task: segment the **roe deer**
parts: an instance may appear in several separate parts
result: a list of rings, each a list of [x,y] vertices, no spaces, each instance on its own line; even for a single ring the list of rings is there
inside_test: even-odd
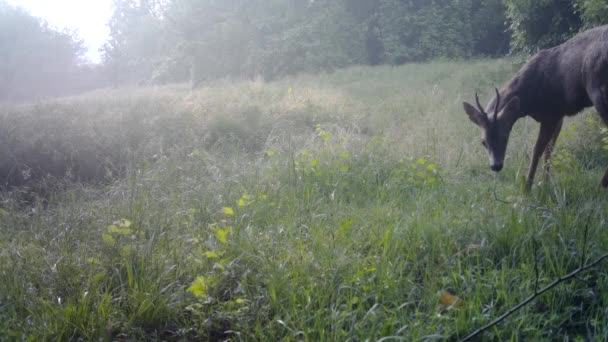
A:
[[[496,96],[487,104],[485,111],[480,104],[477,94],[475,95],[477,108],[466,102],[462,103],[469,118],[482,129],[482,143],[487,150],[490,161],[490,168],[495,172],[501,171],[510,132],[515,122],[526,115],[540,123],[539,134],[534,148],[526,182],[526,192],[531,189],[539,158],[545,152],[545,170],[549,172],[549,162],[554,144],[560,133],[564,117],[574,115],[587,107],[594,106],[604,123],[608,125],[608,25],[581,32],[561,45],[538,52],[524,65],[510,81],[499,90],[495,88]],[[602,187],[608,187],[608,168],[601,181]]]

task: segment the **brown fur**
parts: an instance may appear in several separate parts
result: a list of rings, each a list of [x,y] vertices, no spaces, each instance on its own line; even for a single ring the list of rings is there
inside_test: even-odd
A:
[[[541,124],[538,140],[535,146],[526,185],[527,190],[531,187],[539,158],[544,153],[548,162],[554,144],[559,134],[564,117],[577,114],[586,107],[595,106],[604,123],[608,124],[608,25],[599,27],[580,33],[561,45],[538,52],[522,67],[516,75],[499,90],[498,95],[489,102],[485,110],[464,103],[465,110],[471,119],[482,129],[483,138],[487,143],[493,169],[497,171],[501,170],[510,131],[517,118],[529,116]],[[608,169],[601,183],[604,187],[608,186]],[[499,113],[496,118],[484,112],[493,113],[495,109]],[[512,105],[513,99],[518,99],[519,106]],[[499,98],[499,108],[494,107]]]

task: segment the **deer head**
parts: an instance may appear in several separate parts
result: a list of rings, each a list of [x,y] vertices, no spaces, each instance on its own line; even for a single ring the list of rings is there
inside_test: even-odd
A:
[[[516,120],[521,117],[520,110],[520,101],[518,97],[512,97],[502,109],[501,106],[500,92],[495,87],[496,95],[495,99],[488,104],[487,109],[489,112],[493,107],[493,115],[489,115],[481,106],[477,93],[475,95],[477,108],[466,102],[463,103],[464,109],[470,120],[480,127],[482,134],[482,145],[487,149],[491,170],[498,172],[503,168],[503,163],[510,132]]]

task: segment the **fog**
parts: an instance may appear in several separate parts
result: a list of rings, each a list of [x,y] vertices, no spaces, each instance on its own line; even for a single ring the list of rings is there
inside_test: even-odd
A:
[[[217,79],[262,79],[268,81],[299,73],[325,73],[355,65],[397,65],[447,59],[475,59],[528,53],[557,44],[583,29],[603,23],[608,11],[594,0],[547,3],[532,8],[522,0],[410,1],[384,0],[341,0],[329,1],[289,0],[283,1],[249,0],[218,1],[210,0],[113,0],[82,1],[74,0],[0,0],[0,45],[5,53],[0,61],[1,72],[0,99],[4,101],[18,101],[77,93],[108,86],[163,84],[189,82],[194,88]]]
[[[83,39],[87,51],[85,55],[87,59],[94,63],[101,63],[101,58],[100,49],[108,38],[110,32],[107,25],[112,13],[112,0],[90,0],[86,1],[76,0],[7,0],[8,4],[22,8],[26,10],[32,15],[40,18],[57,30],[77,30],[79,38]]]

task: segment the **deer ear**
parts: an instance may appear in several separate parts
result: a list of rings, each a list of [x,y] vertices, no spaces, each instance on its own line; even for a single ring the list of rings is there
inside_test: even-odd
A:
[[[468,116],[471,121],[482,128],[486,128],[488,125],[488,120],[485,114],[481,113],[480,111],[470,104],[466,102],[463,102],[463,107]]]
[[[503,110],[501,115],[501,119],[503,119],[511,123],[513,123],[522,116],[520,108],[520,101],[519,97],[513,97],[506,105]]]

